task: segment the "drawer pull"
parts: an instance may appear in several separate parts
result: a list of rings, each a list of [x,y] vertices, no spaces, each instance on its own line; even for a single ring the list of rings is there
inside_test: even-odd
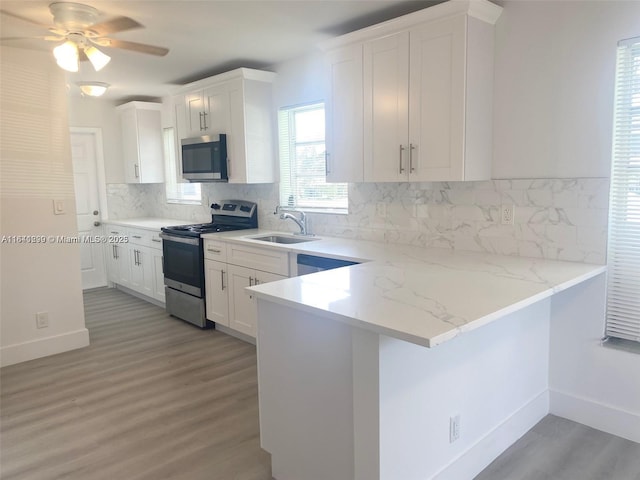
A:
[[[139,239],[143,238],[141,236],[133,235],[132,236],[134,238]]]
[[[220,249],[216,249],[208,248],[207,251],[214,253],[221,253],[221,250]]]
[[[154,242],[160,243],[162,240],[154,238],[151,240]]]

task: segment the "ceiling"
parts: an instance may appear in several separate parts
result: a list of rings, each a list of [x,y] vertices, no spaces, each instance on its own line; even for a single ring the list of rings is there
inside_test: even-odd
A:
[[[167,47],[171,50],[165,58],[123,50],[99,47],[113,59],[101,72],[95,72],[89,62],[81,62],[79,72],[67,74],[71,95],[80,95],[75,83],[79,81],[93,81],[108,82],[111,86],[104,98],[120,103],[134,99],[151,99],[167,95],[173,87],[239,67],[264,68],[301,56],[313,50],[323,40],[439,3],[441,1],[413,0],[291,0],[279,1],[257,0],[209,1],[173,0],[142,0],[136,1],[89,0],[82,2],[98,9],[102,14],[100,21],[116,16],[129,16],[146,27],[110,35],[117,39]],[[50,0],[1,0],[1,9],[49,25],[54,24],[48,7]],[[2,37],[47,35],[47,31],[36,25],[5,15],[0,15],[0,31]],[[11,47],[45,50],[51,50],[58,44],[41,40],[15,40],[2,43]]]

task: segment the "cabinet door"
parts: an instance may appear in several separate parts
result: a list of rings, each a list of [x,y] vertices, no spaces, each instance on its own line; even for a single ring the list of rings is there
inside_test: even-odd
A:
[[[138,142],[137,117],[136,109],[130,108],[121,111],[120,115],[122,138],[122,148],[126,183],[140,183],[140,172]]]
[[[131,276],[130,259],[129,259],[131,247],[125,244],[115,244],[115,260],[117,264],[116,270],[117,272],[117,278],[113,281],[116,283],[126,287],[130,287],[131,281]]]
[[[465,16],[460,16],[436,22],[411,30],[411,66],[409,114],[410,131],[409,140],[412,146],[412,168],[410,179],[414,181],[455,181],[464,180],[463,164],[464,160],[465,56]],[[487,118],[486,122],[490,123],[492,118]]]
[[[396,34],[366,42],[363,48],[364,90],[364,180],[371,182],[406,181],[408,177],[408,139],[409,63],[409,32],[401,32]]]
[[[230,127],[230,113],[229,92],[226,83],[210,87],[204,90],[204,101],[205,107],[203,120],[205,134],[228,134]]]
[[[326,69],[328,73],[328,100],[325,104],[325,113],[327,157],[326,176],[327,182],[363,182],[363,62],[362,58],[363,50],[361,43],[337,49],[326,55]]]
[[[255,279],[255,274],[253,269],[232,265],[228,265],[229,279],[229,327],[244,334],[256,337],[256,323],[257,315],[255,298],[244,289],[253,284]]]
[[[226,263],[209,260],[205,260],[206,304],[206,318],[218,324],[229,326],[228,272]]]
[[[149,248],[138,245],[132,245],[129,249],[129,264],[131,271],[131,278],[129,288],[153,298],[154,290],[154,265]]]
[[[162,131],[161,111],[157,110],[149,110],[141,109],[136,112],[137,122],[139,162],[137,171],[139,183],[161,183],[165,181],[164,174],[164,157]]]
[[[154,289],[153,298],[154,298],[165,303],[164,273],[163,272],[163,254],[162,250],[155,249],[151,249],[151,253],[152,257],[154,270],[153,269]]]
[[[247,179],[246,162],[246,146],[245,125],[245,106],[244,85],[242,80],[238,79],[228,82],[230,109],[230,117],[229,130],[227,138],[228,174],[230,183],[246,183]]]
[[[267,283],[284,279],[289,278],[286,276],[267,272],[255,271],[255,279],[257,280],[257,284]]]
[[[119,277],[119,266],[117,248],[117,244],[106,244],[107,266],[107,276],[108,280],[114,283],[118,283]]]
[[[202,91],[196,91],[185,95],[186,118],[187,136],[182,138],[197,137],[203,135],[204,125],[203,118],[204,120],[205,105]]]

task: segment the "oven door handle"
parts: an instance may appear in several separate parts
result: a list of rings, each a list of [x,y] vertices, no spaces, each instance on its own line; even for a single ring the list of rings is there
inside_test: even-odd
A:
[[[160,233],[159,237],[164,240],[198,246],[200,243],[200,238],[195,238],[181,237],[168,234],[164,233]]]

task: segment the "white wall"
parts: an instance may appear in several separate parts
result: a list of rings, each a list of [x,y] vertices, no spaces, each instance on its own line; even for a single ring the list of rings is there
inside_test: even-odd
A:
[[[550,372],[550,400],[552,413],[640,443],[640,358],[638,354],[602,346],[600,341],[603,335],[603,320],[605,308],[605,275],[600,275],[577,288],[573,288],[552,297],[552,306],[555,316],[551,325]]]
[[[124,183],[124,164],[122,158],[122,150],[120,124],[114,104],[106,100],[88,97],[68,97],[69,115],[69,126],[74,127],[93,127],[102,129],[106,183]]]
[[[85,328],[80,270],[80,245],[56,243],[47,237],[60,235],[75,236],[77,232],[74,191],[67,114],[65,78],[49,53],[1,47],[0,79],[2,86],[0,100],[1,117],[0,154],[0,192],[1,200],[0,235],[10,237],[0,245],[0,315],[0,362],[2,366],[89,345],[88,332]],[[48,312],[49,328],[36,329],[36,312]],[[64,201],[65,214],[54,215],[53,200]],[[34,241],[44,243],[12,242],[10,236],[33,236]]]
[[[610,167],[616,44],[619,40],[640,35],[640,2],[607,0],[595,1],[528,1],[503,1],[504,11],[496,26],[496,34],[493,178],[532,178],[609,177]]]

